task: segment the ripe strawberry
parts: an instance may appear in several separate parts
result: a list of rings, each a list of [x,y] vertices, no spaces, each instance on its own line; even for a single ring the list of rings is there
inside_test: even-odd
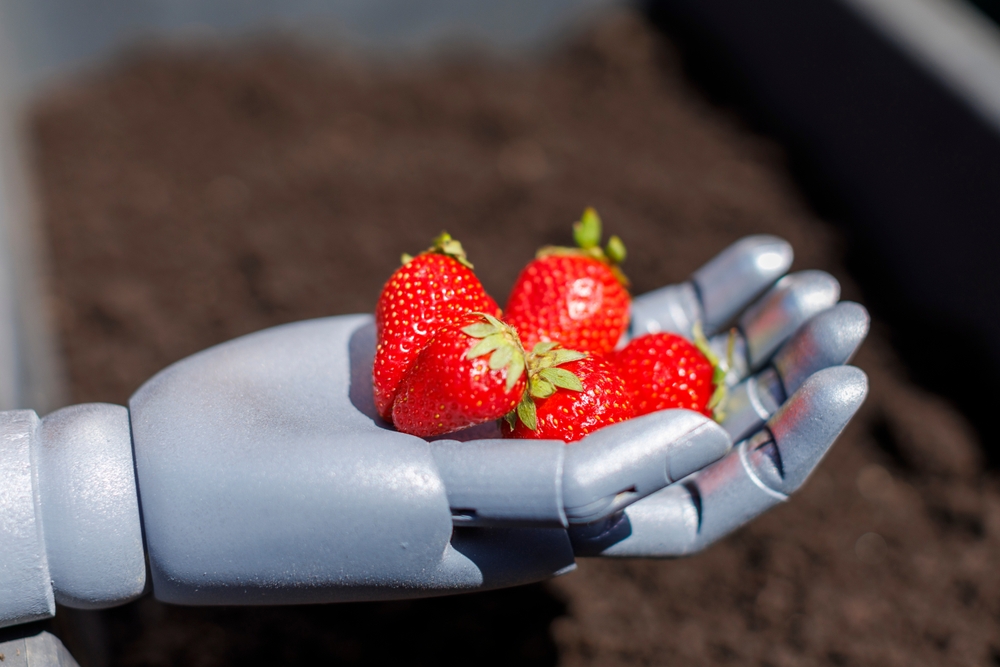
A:
[[[464,316],[459,322],[442,326],[420,353],[401,383],[392,410],[392,419],[398,430],[422,437],[431,437],[497,419],[514,409],[520,401],[526,385],[524,352],[514,330],[490,315],[476,313]]]
[[[443,232],[429,250],[415,257],[403,256],[404,265],[393,274],[384,286],[376,307],[377,345],[373,368],[373,384],[375,401],[378,412],[386,421],[391,418],[392,407],[400,381],[431,337],[444,325],[458,322],[468,313],[477,311],[499,316],[500,310],[494,300],[488,296],[473,272],[460,243]]]
[[[516,415],[509,415],[501,424],[502,435],[508,438],[543,439],[558,439],[570,443],[602,427],[634,417],[634,410],[624,382],[609,362],[599,355],[592,354],[581,358],[580,353],[571,353],[575,358],[558,366],[538,369],[537,345],[529,362],[529,387],[517,408]],[[557,354],[569,350],[552,350]]]
[[[721,420],[721,405],[725,392],[725,364],[721,364],[697,328],[695,344],[674,333],[659,333],[644,335],[634,339],[624,348],[610,355],[609,359],[623,379],[631,397],[637,416],[664,409],[679,408],[690,409]]]
[[[628,325],[630,298],[625,277],[617,266],[625,258],[625,248],[618,236],[612,236],[605,251],[600,248],[601,222],[595,210],[589,207],[574,227],[574,236],[579,248],[542,247],[536,258],[519,275],[508,301],[505,320],[516,328],[526,349],[530,349],[539,341],[557,341],[568,348],[586,352],[608,353],[612,351]]]

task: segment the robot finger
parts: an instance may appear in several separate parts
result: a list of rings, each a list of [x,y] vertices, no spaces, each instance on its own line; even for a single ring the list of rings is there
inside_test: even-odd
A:
[[[729,386],[734,386],[753,372],[762,368],[782,345],[806,322],[817,314],[834,306],[839,298],[840,286],[836,279],[823,271],[803,271],[787,275],[780,280],[762,297],[745,311],[732,333],[721,333],[710,339],[710,345],[721,359],[730,358],[732,364],[725,380]]]
[[[619,512],[629,505],[702,468],[725,455],[732,448],[732,442],[725,430],[713,421],[698,413],[686,410],[663,410],[606,427],[567,447],[562,479],[563,504],[569,525],[593,523]]]
[[[604,428],[568,446],[561,441],[533,440],[480,440],[471,442],[437,441],[430,448],[447,494],[454,527],[514,527],[555,528],[602,519],[723,457],[731,448],[732,441],[722,427],[700,414],[684,410],[670,410],[650,414]]]
[[[804,483],[861,405],[868,391],[867,377],[858,369],[847,365],[822,370],[810,377],[758,434],[740,443],[722,459],[677,484],[672,485],[603,521],[585,526],[571,527],[571,538],[576,555],[619,557],[675,557],[699,551],[783,501]]]
[[[800,328],[779,350],[763,370],[747,378],[731,389],[725,404],[725,416],[721,424],[737,442],[757,431],[774,414],[790,395],[794,394],[811,375],[823,369],[848,363],[867,335],[870,325],[870,318],[864,307],[852,302],[843,302],[816,315]]]
[[[693,274],[687,282],[662,288],[637,297],[632,302],[632,320],[630,336],[666,331],[692,338],[694,322],[700,321],[707,335],[717,332],[734,320],[736,316],[789,269],[793,259],[792,247],[780,238],[764,235],[745,237],[728,247]]]

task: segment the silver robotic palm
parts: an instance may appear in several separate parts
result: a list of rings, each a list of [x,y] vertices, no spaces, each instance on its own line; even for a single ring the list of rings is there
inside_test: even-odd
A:
[[[184,604],[277,604],[407,598],[495,588],[531,582],[571,571],[577,557],[673,557],[697,552],[782,501],[801,486],[865,399],[867,377],[847,363],[868,332],[868,313],[855,303],[838,303],[840,285],[826,273],[808,271],[786,275],[793,253],[784,240],[758,235],[734,244],[684,282],[643,295],[634,300],[631,335],[667,330],[690,336],[699,321],[717,350],[734,349],[727,414],[721,425],[687,410],[662,411],[606,428],[568,447],[557,441],[504,441],[491,424],[431,442],[394,431],[377,418],[370,389],[375,327],[369,315],[332,317],[275,327],[216,346],[170,366],[141,387],[126,407],[103,404],[74,405],[40,419],[31,411],[0,412],[0,539],[0,627],[51,617],[57,603],[88,610],[123,604],[150,590],[159,600]]]

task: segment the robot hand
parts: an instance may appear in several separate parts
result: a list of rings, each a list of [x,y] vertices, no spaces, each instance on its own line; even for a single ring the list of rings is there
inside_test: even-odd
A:
[[[55,600],[72,607],[98,608],[126,602],[145,591],[148,574],[156,598],[182,604],[272,604],[419,597],[526,583],[571,570],[577,555],[671,557],[699,550],[777,503],[801,485],[860,405],[867,391],[864,373],[844,365],[867,333],[867,313],[855,304],[836,304],[840,291],[833,277],[814,271],[781,277],[791,264],[791,248],[779,239],[751,236],[729,248],[685,282],[634,299],[633,333],[668,329],[685,333],[700,320],[716,346],[726,345],[728,322],[737,321],[736,362],[728,376],[734,396],[722,426],[690,411],[664,411],[608,427],[568,447],[556,441],[503,441],[488,426],[431,443],[393,430],[377,418],[370,389],[375,327],[370,316],[342,316],[285,325],[230,341],[176,363],[147,382],[132,398],[128,409],[99,403],[66,408],[40,420],[30,411],[0,413],[0,475],[0,527],[6,550],[0,557],[0,627],[51,616]]]

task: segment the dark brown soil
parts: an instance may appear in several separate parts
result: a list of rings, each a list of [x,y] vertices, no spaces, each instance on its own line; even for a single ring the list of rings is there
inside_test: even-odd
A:
[[[585,205],[594,205],[631,249],[626,267],[639,293],[683,278],[724,246],[748,233],[777,233],[795,244],[798,266],[826,269],[842,280],[846,298],[861,298],[842,266],[842,237],[811,213],[792,184],[780,149],[702,99],[683,78],[673,49],[632,16],[619,16],[540,62],[495,62],[469,57],[399,67],[328,58],[280,43],[215,52],[137,54],[116,68],[55,92],[34,108],[33,127],[43,208],[54,260],[53,288],[75,401],[124,401],[146,378],[177,359],[240,334],[296,319],[369,310],[402,252],[420,250],[443,228],[462,238],[488,290],[501,299],[537,245],[568,241],[568,227]],[[697,557],[674,561],[584,561],[577,572],[545,585],[430,601],[263,609],[188,609],[161,605],[150,598],[100,615],[64,612],[58,626],[83,663],[123,665],[405,664],[961,665],[1000,664],[1000,485],[982,470],[976,437],[952,406],[908,383],[878,321],[856,362],[870,375],[873,390],[865,408],[804,490],[791,501]]]

